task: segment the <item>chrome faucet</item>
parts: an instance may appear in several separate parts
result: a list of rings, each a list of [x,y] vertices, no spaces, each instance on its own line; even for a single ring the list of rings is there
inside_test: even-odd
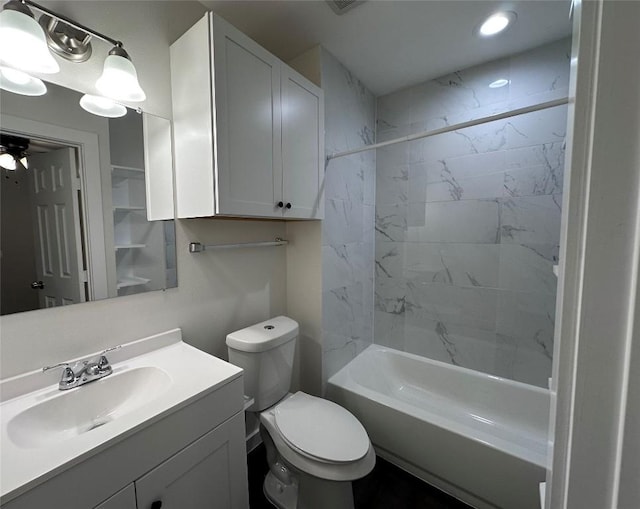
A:
[[[121,345],[104,350],[95,357],[73,363],[64,362],[51,366],[43,367],[41,371],[45,372],[51,369],[62,367],[63,369],[62,375],[58,386],[60,390],[68,390],[105,377],[111,374],[113,370],[105,354],[111,351],[121,348]]]

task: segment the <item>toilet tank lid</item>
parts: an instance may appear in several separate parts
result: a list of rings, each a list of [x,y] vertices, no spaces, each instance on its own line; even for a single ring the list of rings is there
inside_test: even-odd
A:
[[[297,337],[299,329],[298,323],[290,318],[283,316],[279,316],[273,318],[231,333],[227,335],[226,340],[227,347],[237,350],[247,352],[261,352],[269,350],[285,343]]]

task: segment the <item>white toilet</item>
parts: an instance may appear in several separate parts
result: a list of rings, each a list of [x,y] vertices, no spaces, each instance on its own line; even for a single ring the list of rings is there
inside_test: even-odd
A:
[[[280,316],[229,334],[226,339],[230,362],[244,369],[244,393],[255,401],[247,411],[259,413],[261,435],[266,447],[270,471],[264,480],[264,494],[275,506],[284,509],[354,509],[351,481],[367,475],[375,466],[375,453],[365,429],[351,413],[335,403],[300,392],[289,394],[296,339],[299,329],[297,322],[287,317]]]

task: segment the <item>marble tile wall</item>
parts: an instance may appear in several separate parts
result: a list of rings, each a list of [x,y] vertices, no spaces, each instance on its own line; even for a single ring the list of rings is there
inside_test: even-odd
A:
[[[325,175],[325,216],[322,233],[323,295],[323,381],[325,381],[373,342],[374,274],[374,238],[376,159],[375,151],[330,160]],[[326,50],[321,50],[322,86],[325,96],[325,146],[328,154],[373,143],[375,134],[375,98],[356,77]]]
[[[458,365],[545,387],[551,371],[556,283],[552,268],[558,257],[567,107],[560,106],[450,133],[376,150],[375,264],[375,342]],[[383,140],[566,96],[568,91],[570,42],[568,38],[521,54],[463,70],[377,99],[377,140]],[[510,80],[506,86],[491,89],[488,85],[498,79]]]

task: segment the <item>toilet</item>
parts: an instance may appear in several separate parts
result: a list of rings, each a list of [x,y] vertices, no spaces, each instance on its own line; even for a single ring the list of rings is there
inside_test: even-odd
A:
[[[229,334],[226,339],[230,362],[244,369],[244,381],[245,395],[255,400],[247,410],[259,414],[261,436],[266,448],[269,471],[264,480],[264,493],[271,503],[282,509],[354,509],[351,481],[367,475],[375,466],[375,453],[364,427],[350,412],[335,403],[300,392],[289,393],[296,341],[299,329],[297,322],[285,316],[280,316]]]

